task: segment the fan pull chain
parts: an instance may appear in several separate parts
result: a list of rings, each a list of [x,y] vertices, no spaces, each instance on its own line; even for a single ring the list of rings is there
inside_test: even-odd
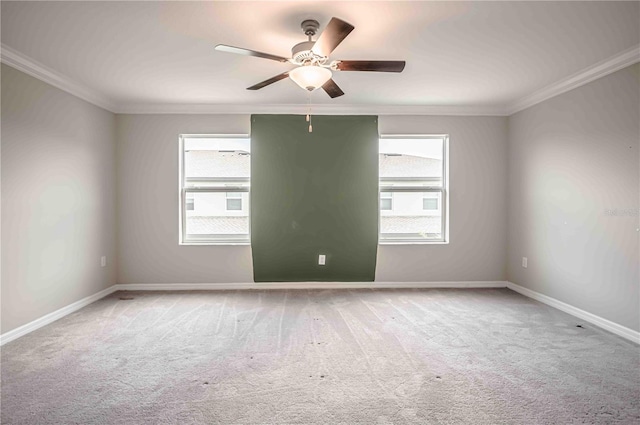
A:
[[[312,133],[313,127],[312,129],[311,116],[311,92],[309,92],[308,95],[308,113],[306,116],[306,120],[309,124],[308,131],[310,133]]]

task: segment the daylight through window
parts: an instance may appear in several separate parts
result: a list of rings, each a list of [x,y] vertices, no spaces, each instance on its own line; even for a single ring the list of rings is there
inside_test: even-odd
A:
[[[181,230],[181,243],[249,243],[249,200],[250,178],[250,139],[246,136],[239,137],[231,136],[181,136],[181,190],[180,194]]]
[[[446,203],[447,189],[446,184],[447,148],[448,136],[404,136],[382,136],[379,142],[380,212],[380,242],[396,243],[411,242],[446,242]]]

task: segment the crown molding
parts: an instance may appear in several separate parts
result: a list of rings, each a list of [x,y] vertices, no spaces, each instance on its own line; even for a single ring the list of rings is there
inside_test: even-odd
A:
[[[479,106],[438,106],[416,105],[382,105],[316,104],[311,106],[311,110],[314,115],[445,115],[468,116],[503,116],[507,113],[504,108],[492,106],[487,107]],[[120,114],[299,114],[303,115],[308,113],[309,105],[303,104],[172,104],[140,104],[136,105],[122,105],[113,112]]]
[[[471,116],[508,116],[631,65],[640,62],[640,43],[607,59],[507,105],[479,106],[423,105],[374,105],[324,104],[312,105],[313,115],[428,115]],[[1,43],[0,48],[0,58],[1,62],[106,110],[120,114],[307,114],[309,105],[303,104],[165,104],[161,103],[137,104],[115,103],[102,94],[95,91]]]
[[[611,57],[586,68],[581,71],[533,93],[518,100],[510,104],[506,109],[507,115],[511,115],[535,105],[556,96],[581,86],[610,74],[631,65],[640,62],[640,43]]]
[[[117,106],[104,96],[84,86],[40,63],[1,43],[0,48],[0,61],[5,64],[14,68],[77,97],[109,111],[114,112]]]

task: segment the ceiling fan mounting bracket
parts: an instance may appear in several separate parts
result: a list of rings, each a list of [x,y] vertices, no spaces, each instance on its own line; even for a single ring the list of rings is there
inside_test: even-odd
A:
[[[319,22],[315,20],[311,19],[308,19],[303,21],[302,20],[301,27],[303,30],[304,34],[308,36],[310,41],[311,37],[317,34],[319,27]]]

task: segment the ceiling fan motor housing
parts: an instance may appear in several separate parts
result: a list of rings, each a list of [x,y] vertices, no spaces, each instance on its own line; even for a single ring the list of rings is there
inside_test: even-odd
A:
[[[304,33],[309,37],[309,41],[302,42],[295,45],[292,49],[292,61],[298,65],[305,65],[309,64],[316,65],[321,65],[326,62],[327,58],[316,54],[311,51],[315,43],[315,42],[310,39],[316,34],[319,28],[319,22],[312,19],[308,19],[301,22],[301,27]]]
[[[296,44],[292,49],[292,58],[297,64],[302,64],[306,61],[314,58],[315,56],[311,51],[312,47],[316,43],[312,41],[307,41]]]

